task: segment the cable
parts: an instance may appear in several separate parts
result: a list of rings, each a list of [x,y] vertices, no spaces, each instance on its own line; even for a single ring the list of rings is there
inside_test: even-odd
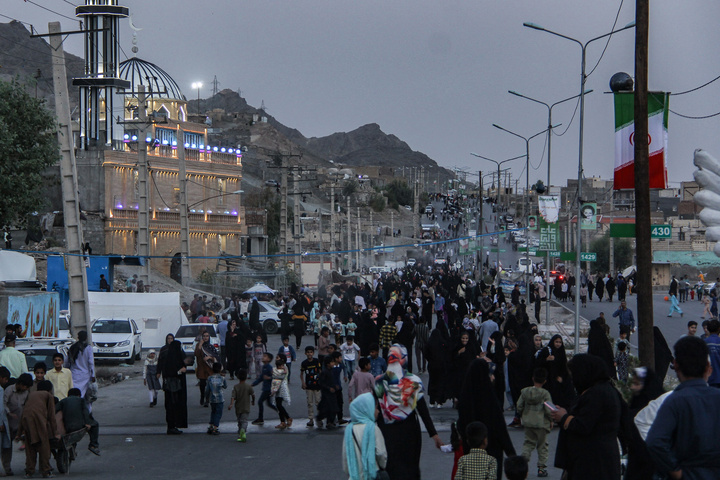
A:
[[[688,119],[699,120],[712,118],[718,116],[720,116],[720,112],[718,112],[713,114],[702,116],[692,116],[681,114],[670,109],[669,110],[670,112],[680,117]]]
[[[14,21],[16,21],[25,25],[32,27],[32,24],[28,23],[29,22],[24,22],[14,18],[0,13],[0,17],[1,17]]]
[[[672,96],[676,96],[685,94],[693,92],[705,87],[706,86],[720,79],[720,75],[702,85],[699,86],[682,92],[676,93],[671,93]]]
[[[78,6],[74,4],[67,0],[62,0],[69,5],[70,5],[76,8]]]
[[[559,134],[553,133],[554,134],[559,137],[564,135],[569,129],[572,124],[577,113],[580,102],[580,99],[578,98],[572,117],[566,128],[563,132]]]
[[[150,177],[154,187],[162,203],[168,208],[174,208],[170,206],[172,205],[168,205],[163,198],[157,185],[154,178],[153,172],[154,171],[150,170]]]
[[[604,55],[609,45],[612,35],[610,35],[607,39],[605,46],[596,64],[586,76],[586,78],[590,76],[595,70],[598,66]],[[624,2],[624,0],[621,0],[614,22],[610,31],[614,31]]]
[[[79,19],[65,15],[41,5],[31,0],[23,0],[27,3],[29,3],[47,11],[55,14],[70,20],[76,21]]]

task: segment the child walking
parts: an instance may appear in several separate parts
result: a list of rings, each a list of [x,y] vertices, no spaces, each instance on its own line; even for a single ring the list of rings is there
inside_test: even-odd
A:
[[[319,383],[321,390],[321,399],[318,406],[317,425],[318,430],[323,428],[323,420],[327,420],[327,428],[330,429],[336,426],[335,421],[338,409],[336,391],[336,385],[332,371],[334,367],[334,358],[327,355],[324,359],[322,372],[319,377]]]
[[[629,354],[627,350],[628,345],[627,341],[619,341],[617,344],[617,351],[615,359],[615,364],[617,373],[618,381],[623,382],[627,382],[628,378],[629,368]]]
[[[285,401],[288,406],[291,400],[287,380],[289,370],[287,366],[285,355],[278,354],[275,361],[275,367],[272,372],[271,395],[275,398],[275,403],[280,419],[280,424],[274,428],[282,430],[292,426],[293,419],[289,415],[283,405]]]
[[[248,371],[244,369],[240,369],[237,373],[238,382],[234,387],[231,396],[231,401],[228,410],[231,410],[234,405],[238,426],[238,442],[245,443],[247,439],[246,435],[250,410],[250,406],[255,404],[255,397],[253,389],[247,382]]]
[[[267,353],[267,349],[265,343],[263,343],[261,335],[257,335],[255,342],[253,345],[253,376],[257,377],[261,374],[263,367],[263,358],[265,353]]]
[[[246,340],[245,349],[245,355],[247,368],[249,373],[251,372],[254,366],[254,360],[253,355],[254,351],[254,347],[252,338],[248,337]],[[234,372],[231,372],[231,376]]]
[[[538,477],[547,477],[548,446],[547,437],[553,426],[551,409],[545,403],[553,405],[550,393],[543,388],[548,374],[544,368],[536,368],[533,373],[533,386],[522,389],[517,405],[517,411],[521,418],[525,433],[522,456],[529,462],[533,450],[537,449],[538,455]]]
[[[223,389],[227,389],[227,381],[221,373],[223,365],[219,362],[215,362],[212,367],[213,374],[208,378],[205,390],[205,398],[208,399],[211,407],[211,413],[210,422],[207,433],[211,435],[219,435],[219,424],[223,412],[224,400]]]
[[[158,391],[162,389],[157,374],[157,365],[158,361],[155,349],[150,349],[144,364],[143,375],[143,384],[147,386],[149,393],[149,401],[150,399],[149,407],[154,407],[157,403]]]
[[[351,381],[357,365],[357,360],[360,353],[360,347],[354,343],[354,336],[348,335],[346,338],[346,342],[340,345],[340,351],[343,356],[343,361],[345,369],[345,381]]]
[[[271,363],[273,358],[271,354],[266,352],[263,354],[262,367],[260,373],[252,384],[253,387],[261,383],[262,383],[262,392],[258,402],[259,417],[251,423],[254,425],[264,425],[264,403],[267,402],[268,407],[274,410],[278,409],[270,402],[271,394],[271,388],[273,369]]]
[[[482,422],[474,421],[467,425],[465,434],[467,442],[471,450],[459,459],[457,471],[453,480],[493,480],[497,478],[497,460],[485,451],[488,443],[487,438],[488,432],[487,428]]]
[[[314,427],[314,417],[320,401],[321,392],[320,391],[319,377],[322,369],[322,367],[318,359],[314,358],[314,352],[315,350],[313,346],[307,346],[305,349],[306,360],[301,363],[300,376],[302,389],[306,392],[308,415],[308,420],[307,427]]]

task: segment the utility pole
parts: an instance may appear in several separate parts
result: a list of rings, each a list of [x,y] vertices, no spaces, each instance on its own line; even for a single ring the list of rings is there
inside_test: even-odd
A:
[[[413,219],[413,234],[416,241],[419,237],[420,219],[419,204],[419,182],[416,176],[413,183],[414,200]]]
[[[292,173],[293,185],[293,191],[294,203],[293,207],[294,214],[293,218],[294,228],[293,236],[294,244],[293,248],[295,255],[295,270],[298,274],[301,284],[302,282],[302,255],[301,248],[302,229],[300,217],[300,195],[299,186],[300,170],[293,169]]]
[[[648,48],[649,22],[649,0],[636,0],[635,86],[634,105],[634,116],[635,138],[634,149],[635,198],[636,206],[637,295],[639,342],[639,355],[642,366],[655,366],[653,325],[652,260],[650,208],[649,169],[648,122]]]
[[[610,273],[614,272],[615,268],[614,255],[614,239],[611,235],[609,241],[609,267]],[[614,186],[610,191],[610,227],[613,223],[614,213]]]
[[[281,185],[280,194],[281,198],[280,227],[280,241],[281,239],[280,251],[284,257],[285,262],[287,263],[288,246],[287,231],[287,199],[288,195],[287,174],[288,161],[286,156],[281,156]]]
[[[138,122],[139,126],[138,157],[138,186],[139,190],[138,213],[138,234],[137,247],[138,255],[145,260],[141,272],[140,279],[146,287],[149,285],[150,257],[149,232],[148,175],[146,129],[147,124],[145,86],[143,85],[138,85]]]
[[[358,205],[357,210],[357,220],[356,243],[357,250],[356,255],[356,260],[357,270],[360,271],[360,252],[362,248],[361,245],[361,227],[360,212],[360,208]]]
[[[395,260],[394,241],[394,211],[391,210],[391,244],[393,247],[393,261]]]
[[[59,22],[52,22],[48,25],[50,36],[50,43],[53,53],[53,79],[56,113],[59,120],[58,139],[61,155],[60,165],[64,221],[68,254],[65,259],[69,283],[69,303],[73,318],[72,327],[73,337],[77,338],[77,333],[82,330],[87,331],[91,342],[88,308],[86,270],[82,255],[83,238],[80,217],[78,190],[77,170],[72,139],[72,125],[69,104],[65,58]]]
[[[331,202],[330,225],[330,252],[336,251],[335,240],[335,179],[331,184]],[[331,254],[331,261],[332,269],[335,269],[337,265],[337,256]]]
[[[181,284],[187,287],[192,277],[190,266],[190,251],[188,201],[187,200],[187,182],[184,139],[184,131],[180,127],[177,132],[177,144],[179,187],[180,228],[181,275]]]
[[[351,221],[350,200],[350,195],[347,196],[347,252],[346,250],[348,271],[352,272],[351,266],[352,262],[352,258],[351,254],[352,246]]]

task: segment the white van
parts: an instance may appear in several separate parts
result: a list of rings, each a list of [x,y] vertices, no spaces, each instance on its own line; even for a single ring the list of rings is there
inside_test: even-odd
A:
[[[533,261],[528,258],[522,257],[517,260],[516,272],[517,271],[524,273],[529,273],[527,274],[533,273]]]

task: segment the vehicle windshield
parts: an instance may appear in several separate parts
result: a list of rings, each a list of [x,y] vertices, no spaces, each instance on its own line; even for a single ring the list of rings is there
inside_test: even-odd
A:
[[[93,324],[92,329],[92,333],[131,333],[131,328],[129,322],[124,320],[98,320]]]
[[[178,330],[175,336],[177,338],[194,338],[200,335],[201,332],[208,331],[211,336],[216,336],[215,330],[212,325],[207,324],[205,325],[189,325],[181,326]]]
[[[70,329],[69,324],[66,317],[59,317],[59,329],[62,330],[68,330]]]
[[[30,349],[32,350],[22,351],[25,355],[27,364],[29,371],[33,370],[36,363],[40,362],[44,362],[49,367],[47,368],[52,368],[52,357],[58,351],[54,349]]]

